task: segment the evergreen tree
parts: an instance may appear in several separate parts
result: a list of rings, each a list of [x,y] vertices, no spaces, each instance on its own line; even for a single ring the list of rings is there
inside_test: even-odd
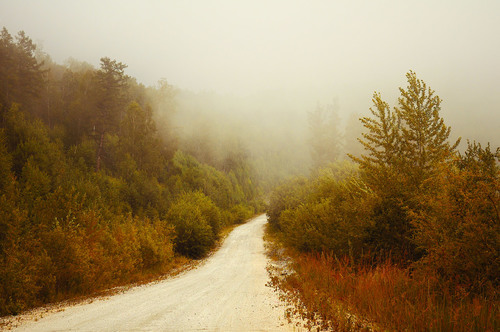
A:
[[[2,112],[2,117],[0,120],[3,120],[3,115],[10,107],[12,101],[12,97],[14,86],[15,79],[14,68],[15,68],[14,61],[14,51],[15,47],[13,39],[5,27],[1,30],[0,41],[0,109]]]
[[[388,104],[382,100],[380,94],[375,93],[373,99],[374,106],[371,110],[373,118],[367,117],[360,119],[367,131],[360,140],[366,152],[361,158],[350,156],[354,161],[358,162],[366,180],[377,196],[373,211],[374,226],[371,232],[370,241],[377,248],[390,250],[394,253],[407,254],[414,258],[418,256],[415,246],[412,241],[413,228],[410,222],[409,212],[416,213],[420,209],[419,204],[420,195],[438,189],[432,186],[431,179],[439,171],[441,163],[448,161],[459,142],[459,139],[452,147],[448,142],[450,131],[439,114],[441,100],[424,82],[417,78],[415,73],[411,71],[406,75],[408,83],[407,89],[400,88],[401,96],[398,100],[399,104],[392,112]]]
[[[30,111],[39,97],[40,90],[43,85],[43,72],[41,69],[41,65],[35,57],[35,53],[36,47],[30,38],[26,36],[24,32],[20,31],[14,40],[5,27],[1,30],[0,39],[0,104],[3,108],[3,115],[10,108],[12,103],[15,102],[22,104],[24,108]]]
[[[372,187],[376,189],[384,190],[390,177],[396,175],[400,149],[400,139],[399,135],[400,121],[396,113],[391,111],[388,104],[381,99],[380,93],[374,93],[372,100],[374,107],[370,108],[373,118],[365,117],[359,119],[368,132],[362,133],[363,138],[359,140],[367,154],[358,157],[348,154],[352,159],[360,164],[360,166]]]
[[[43,72],[41,69],[42,63],[39,63],[35,57],[36,46],[29,37],[25,35],[24,31],[20,31],[16,37],[17,44],[16,45],[16,67],[17,71],[16,76],[17,76],[16,99],[15,101],[22,103],[25,107],[31,107],[34,100],[38,98],[43,84]]]
[[[124,70],[127,66],[120,62],[105,57],[101,59],[101,69],[96,73],[97,87],[97,116],[95,124],[95,128],[99,141],[96,166],[97,170],[100,169],[103,150],[104,138],[106,133],[114,131],[118,128],[121,118],[121,112],[126,102],[125,89],[127,85],[127,81],[128,77],[125,75]]]
[[[452,147],[448,141],[450,133],[450,128],[445,125],[443,120],[439,115],[441,100],[438,96],[434,95],[434,91],[427,87],[426,83],[419,79],[414,72],[410,71],[406,75],[408,83],[407,89],[400,88],[401,96],[398,100],[400,106],[395,108],[399,118],[404,125],[401,128],[401,155],[403,163],[403,170],[407,178],[410,190],[419,190],[423,182],[431,177],[437,165],[450,157],[453,151],[461,140],[459,138]]]

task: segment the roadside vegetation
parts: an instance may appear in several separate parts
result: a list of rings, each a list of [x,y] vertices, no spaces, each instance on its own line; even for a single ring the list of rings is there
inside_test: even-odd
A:
[[[257,184],[246,154],[235,149],[212,164],[203,163],[177,147],[179,141],[168,118],[175,112],[175,89],[163,81],[155,87],[145,87],[125,74],[126,64],[102,57],[100,69],[72,60],[64,66],[53,63],[48,55],[38,52],[31,39],[21,32],[13,38],[4,27],[0,37],[0,315],[16,314],[35,306],[91,293],[115,286],[146,279],[166,273],[183,260],[178,257],[200,258],[213,248],[225,228],[244,221],[256,212],[262,211]]]
[[[304,315],[333,330],[357,330],[361,329],[427,331],[497,331],[500,327],[499,291],[500,259],[500,149],[469,142],[464,152],[457,152],[458,142],[449,142],[450,129],[439,115],[441,99],[411,71],[407,75],[408,87],[400,89],[401,94],[397,106],[391,109],[378,93],[374,93],[371,117],[360,118],[365,130],[359,140],[365,150],[358,156],[350,156],[352,161],[339,161],[317,168],[310,177],[291,179],[275,189],[271,195],[268,211],[270,230],[279,246],[283,244],[292,260],[291,267],[294,272],[283,278],[274,278],[274,284],[285,292],[290,300],[305,307]]]

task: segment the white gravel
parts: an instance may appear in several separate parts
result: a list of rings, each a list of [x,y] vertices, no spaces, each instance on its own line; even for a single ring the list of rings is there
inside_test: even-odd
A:
[[[294,330],[293,326],[288,325],[284,315],[285,305],[280,302],[277,295],[266,285],[269,279],[266,269],[268,260],[264,252],[263,237],[263,226],[266,222],[265,216],[261,215],[234,230],[227,238],[220,249],[201,266],[171,279],[134,288],[124,293],[89,303],[66,307],[61,311],[46,314],[43,318],[24,318],[20,320],[21,324],[13,330],[18,331],[200,331],[287,331]]]

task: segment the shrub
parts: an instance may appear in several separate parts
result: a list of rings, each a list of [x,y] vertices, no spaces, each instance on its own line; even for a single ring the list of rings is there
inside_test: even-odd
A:
[[[280,229],[279,222],[279,218],[283,210],[292,209],[298,206],[302,203],[308,192],[307,183],[308,185],[307,179],[302,177],[296,177],[280,185],[271,193],[270,202],[267,214],[270,225],[276,229]]]
[[[186,256],[194,258],[200,258],[206,254],[214,244],[215,240],[212,228],[202,213],[200,208],[186,197],[180,197],[170,208],[166,217],[166,221],[174,226],[176,235],[175,241],[175,250],[179,253]]]
[[[240,224],[244,222],[248,219],[251,218],[254,213],[254,212],[253,208],[242,204],[240,204],[233,206],[230,210],[230,212],[232,216],[232,223],[235,224]]]
[[[184,194],[179,198],[189,203],[198,207],[202,216],[210,226],[212,230],[212,234],[214,239],[218,238],[222,225],[221,214],[220,210],[214,203],[211,199],[201,192],[192,192]]]
[[[295,180],[280,187],[277,192],[273,194],[269,213],[271,225],[281,230],[284,241],[289,245],[303,251],[333,251],[337,254],[361,254],[366,243],[367,231],[371,225],[369,216],[374,199],[372,193],[360,179],[355,168],[349,163],[333,164],[320,171],[307,181],[299,181]],[[271,224],[272,218],[278,218]]]
[[[489,145],[485,150],[478,144],[469,145],[466,155],[460,157],[454,165],[445,165],[439,175],[433,179],[433,185],[441,189],[435,195],[421,196],[420,203],[423,207],[418,213],[411,213],[416,230],[415,241],[425,252],[425,256],[417,265],[422,269],[438,275],[449,285],[459,285],[467,290],[482,293],[498,289],[500,270],[500,217],[498,212],[500,208],[500,168],[497,163],[500,159],[500,148],[495,153],[490,151]]]

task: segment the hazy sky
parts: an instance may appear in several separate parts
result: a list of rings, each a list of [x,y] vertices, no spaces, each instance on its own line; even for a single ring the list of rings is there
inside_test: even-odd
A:
[[[366,111],[371,104],[373,90],[381,91],[392,106],[398,93],[397,87],[406,85],[404,74],[411,68],[444,99],[449,112],[482,114],[476,125],[493,126],[484,116],[493,116],[493,125],[500,127],[500,0],[412,1],[292,1],[191,0],[173,1],[69,1],[1,0],[0,5],[0,26],[5,26],[13,34],[22,29],[60,64],[70,56],[97,66],[100,57],[107,56],[127,64],[127,73],[149,86],[162,77],[178,87],[196,90],[212,90],[220,93],[251,94],[263,91],[287,92],[311,101],[325,103],[337,96],[343,111]]]

